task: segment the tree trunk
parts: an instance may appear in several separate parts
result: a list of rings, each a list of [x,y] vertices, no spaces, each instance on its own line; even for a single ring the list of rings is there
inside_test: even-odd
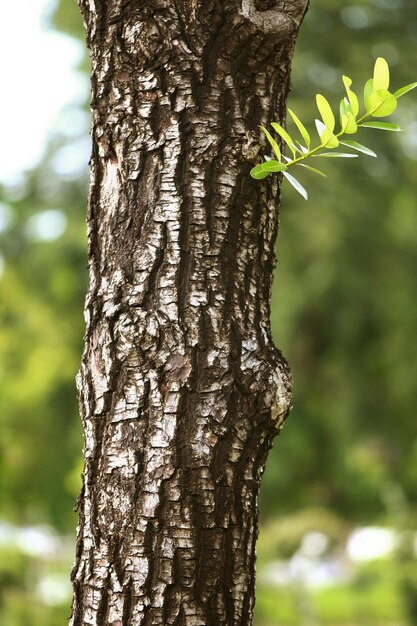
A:
[[[271,340],[269,317],[274,248],[278,224],[279,177],[255,183],[248,172],[257,160],[259,124],[284,118],[294,43],[308,0],[233,0],[80,0],[92,62],[93,145],[88,223],[90,283],[85,310],[87,329],[78,385],[85,439],[84,485],[79,500],[80,518],[73,578],[74,600],[70,626],[248,626],[252,624],[258,491],[267,453],[289,410],[291,395],[290,370]]]

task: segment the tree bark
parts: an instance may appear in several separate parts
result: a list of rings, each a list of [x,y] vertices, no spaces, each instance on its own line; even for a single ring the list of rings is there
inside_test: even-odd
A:
[[[258,489],[267,453],[291,406],[291,384],[287,363],[272,343],[269,318],[280,181],[277,175],[260,184],[248,177],[258,152],[259,123],[284,120],[294,43],[308,0],[203,0],[80,0],[92,62],[93,144],[88,222],[90,283],[87,297],[85,348],[77,381],[85,439],[83,485],[78,504],[80,517],[73,575],[74,597],[70,626],[251,626],[253,613]]]

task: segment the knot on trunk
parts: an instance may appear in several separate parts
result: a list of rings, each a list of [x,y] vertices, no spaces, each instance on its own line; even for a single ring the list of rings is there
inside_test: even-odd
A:
[[[253,343],[249,340],[242,342],[242,349],[241,368],[246,380],[246,385],[251,397],[256,396],[256,408],[258,413],[257,417],[262,423],[267,416],[269,423],[266,427],[269,431],[272,426],[273,434],[281,429],[291,408],[292,392],[292,383],[290,370],[287,362],[279,350],[273,346],[260,353],[252,350]]]
[[[270,386],[265,392],[265,401],[270,404],[271,418],[274,422],[277,430],[281,429],[292,407],[292,381],[289,366],[280,353],[280,358],[273,368],[272,366],[269,376]]]
[[[283,41],[290,38],[296,34],[306,10],[308,4],[308,0],[293,0],[289,2],[284,2],[281,0],[242,0],[241,9],[241,14],[248,19],[261,31],[266,34],[273,34]]]
[[[136,71],[159,67],[168,62],[170,56],[172,39],[170,35],[169,25],[164,23],[158,15],[152,15],[146,19],[141,15],[132,12],[131,18],[125,22],[121,35],[124,50]]]

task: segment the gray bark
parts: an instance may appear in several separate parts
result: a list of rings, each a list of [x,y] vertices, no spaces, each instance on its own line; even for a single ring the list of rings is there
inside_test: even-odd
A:
[[[269,0],[80,0],[92,62],[93,145],[88,221],[90,282],[85,311],[87,329],[78,385],[85,440],[83,486],[79,501],[79,525],[73,577],[74,597],[70,626],[248,626],[252,624],[258,489],[267,453],[289,410],[292,396],[288,365],[271,340],[269,317],[274,248],[278,225],[279,177],[258,184],[249,177],[249,170],[257,160],[259,124],[284,118],[294,43],[308,0],[277,2]]]

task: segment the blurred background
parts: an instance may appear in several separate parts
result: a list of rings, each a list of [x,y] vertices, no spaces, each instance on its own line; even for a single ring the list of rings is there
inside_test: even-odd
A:
[[[294,380],[294,409],[271,453],[263,480],[258,563],[256,626],[325,625],[413,626],[417,624],[417,277],[417,91],[403,97],[393,118],[406,132],[399,134],[364,129],[359,140],[377,151],[379,157],[324,163],[328,180],[308,174],[302,178],[311,196],[306,204],[288,184],[284,185],[272,319],[275,340],[291,363]],[[84,326],[82,313],[86,282],[85,213],[89,157],[88,68],[81,21],[75,1],[28,0],[24,10],[10,2],[0,10],[0,69],[4,88],[0,109],[2,133],[0,164],[0,495],[0,625],[5,626],[56,626],[67,622],[70,600],[69,571],[72,560],[76,518],[73,508],[80,484],[82,437],[73,382],[80,358]],[[314,93],[323,92],[336,107],[342,92],[341,73],[351,75],[358,92],[371,75],[375,57],[384,56],[390,64],[395,89],[417,79],[417,14],[415,0],[313,0],[296,47],[290,105],[304,121],[314,119]]]

